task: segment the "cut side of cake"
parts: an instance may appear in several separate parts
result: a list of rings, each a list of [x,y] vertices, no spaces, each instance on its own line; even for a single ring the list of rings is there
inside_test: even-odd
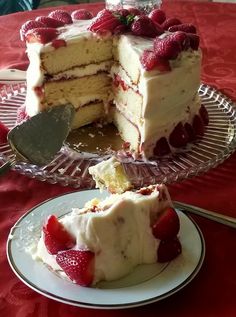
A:
[[[112,122],[117,128],[126,145],[127,150],[137,157],[148,158],[165,155],[182,147],[204,134],[205,127],[208,123],[208,115],[206,110],[202,105],[197,91],[200,85],[201,53],[199,46],[199,38],[193,25],[189,24],[183,24],[179,19],[164,19],[165,14],[161,9],[157,15],[151,13],[149,17],[131,9],[123,11],[111,11],[104,9],[92,20],[85,20],[75,19],[76,15],[63,12],[68,15],[68,21],[61,26],[56,28],[34,25],[34,21],[28,26],[27,21],[22,27],[21,33],[26,43],[30,63],[27,74],[26,114],[31,116],[50,107],[70,103],[76,108],[76,114],[72,125],[73,129],[99,121],[103,123]],[[162,16],[162,21],[155,20],[157,16]],[[60,20],[60,14],[51,14]]]
[[[76,208],[59,220],[53,215],[49,216],[44,225],[34,258],[42,261],[59,274],[82,286],[91,286],[101,281],[111,281],[123,277],[132,272],[137,265],[171,261],[181,253],[181,244],[178,238],[180,225],[178,216],[172,205],[167,188],[163,185],[153,185],[134,192],[128,191],[120,195],[114,194],[101,201],[94,199],[89,202],[82,209]]]

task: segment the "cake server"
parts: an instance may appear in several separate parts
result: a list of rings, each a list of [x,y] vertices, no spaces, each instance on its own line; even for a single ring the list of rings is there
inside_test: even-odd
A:
[[[48,108],[50,109],[39,113],[21,124],[14,127],[8,134],[8,141],[15,155],[15,156],[0,167],[0,175],[9,170],[13,166],[15,165],[17,160],[26,161],[39,166],[45,165],[51,162],[56,154],[61,148],[70,130],[72,120],[75,112],[74,107],[70,104]]]
[[[26,80],[26,71],[23,71],[15,69],[1,69],[0,72],[0,84],[13,84],[23,82]]]
[[[186,213],[192,213],[206,218],[217,222],[231,227],[234,228],[236,228],[236,218],[235,218],[221,214],[191,205],[176,201],[173,201],[174,207]]]

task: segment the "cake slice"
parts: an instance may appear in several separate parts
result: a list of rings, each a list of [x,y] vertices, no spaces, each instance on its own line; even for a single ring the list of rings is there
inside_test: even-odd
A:
[[[53,270],[68,278],[73,282],[83,286],[91,286],[101,281],[110,281],[118,279],[130,273],[138,264],[149,264],[159,262],[166,262],[171,260],[181,253],[181,245],[177,237],[180,227],[178,215],[172,206],[169,194],[165,185],[153,185],[134,192],[129,190],[120,195],[114,194],[101,201],[94,199],[87,203],[82,209],[74,208],[70,213],[59,220],[51,214],[44,225],[34,258],[41,260]]]

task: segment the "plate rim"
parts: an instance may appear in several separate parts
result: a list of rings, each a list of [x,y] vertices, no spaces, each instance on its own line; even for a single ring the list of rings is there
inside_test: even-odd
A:
[[[60,194],[54,197],[48,199],[38,204],[22,215],[15,223],[10,230],[10,232],[7,239],[6,250],[8,262],[11,268],[17,277],[25,284],[30,288],[36,292],[46,297],[61,303],[67,304],[79,307],[95,309],[122,309],[142,306],[156,302],[164,299],[174,294],[185,287],[187,285],[193,280],[200,270],[204,261],[206,251],[206,247],[204,237],[199,227],[192,217],[186,214],[177,208],[174,208],[181,214],[188,218],[193,224],[200,239],[201,252],[199,259],[190,275],[185,278],[182,282],[163,294],[159,295],[149,298],[143,300],[118,304],[98,304],[81,302],[77,300],[70,299],[56,295],[36,285],[28,279],[22,271],[20,271],[15,263],[14,258],[12,254],[11,245],[12,241],[11,237],[14,232],[23,219],[33,212],[38,208],[43,205],[55,199],[80,193],[93,191],[96,192],[100,191],[96,189],[82,190],[78,192],[71,192]],[[171,262],[170,260],[165,267],[166,268]]]

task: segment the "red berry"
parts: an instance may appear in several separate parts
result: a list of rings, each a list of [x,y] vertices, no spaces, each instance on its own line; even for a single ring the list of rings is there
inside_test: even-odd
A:
[[[158,156],[162,156],[166,155],[170,153],[170,148],[168,143],[165,137],[162,137],[162,138],[158,140],[155,147],[153,151],[154,155]]]
[[[99,33],[102,31],[109,31],[113,33],[113,32],[118,26],[122,25],[122,24],[118,18],[111,12],[108,10],[105,9],[101,11],[100,12],[97,16],[92,22],[89,26],[88,29],[93,32]]]
[[[166,19],[162,24],[163,25],[161,25],[164,30],[168,30],[168,28],[172,26],[181,24],[181,21],[179,19],[175,18],[168,18],[170,19]]]
[[[41,23],[43,22],[32,20],[28,20],[30,21],[25,22],[22,26],[20,30],[20,32],[21,40],[25,40],[26,33],[30,30],[37,28],[41,28],[45,27],[45,24]]]
[[[58,264],[66,274],[73,282],[82,286],[89,286],[93,283],[94,274],[95,254],[88,250],[68,250],[57,253],[56,260]]]
[[[207,110],[204,105],[201,105],[199,112],[200,115],[205,125],[208,125],[209,121],[209,116]]]
[[[141,16],[137,16],[131,26],[131,30],[134,35],[141,36],[154,37],[160,35],[160,34],[151,19],[146,16],[142,15]],[[161,31],[162,33],[164,32],[162,31]]]
[[[198,35],[190,33],[187,34],[187,35],[190,41],[190,47],[194,50],[198,50],[200,39]]]
[[[142,14],[142,13],[139,9],[132,7],[128,9],[129,13],[134,16],[137,16]]]
[[[40,43],[45,44],[50,42],[58,36],[59,32],[54,28],[48,28],[44,27],[46,28],[39,28],[33,29],[27,32],[26,37],[26,41],[30,43]]]
[[[205,127],[203,121],[199,115],[195,115],[193,119],[193,124],[192,122],[193,129],[195,134],[199,136],[203,136],[204,135]]]
[[[48,16],[51,18],[58,20],[64,23],[65,24],[71,24],[73,23],[72,19],[70,15],[67,11],[61,10],[57,9],[59,10],[55,10],[51,12],[50,12]]]
[[[156,221],[152,226],[152,232],[155,238],[162,240],[170,239],[174,237],[178,234],[180,227],[179,217],[178,217],[177,213],[174,208],[168,207],[170,208],[166,208]]]
[[[142,65],[145,70],[149,71],[155,68],[156,64],[156,57],[153,51],[149,50],[144,50],[144,51],[140,59]]]
[[[46,26],[52,28],[56,28],[61,27],[65,25],[66,24],[61,21],[57,20],[56,19],[45,16],[40,16],[36,18],[36,21],[43,23]]]
[[[7,143],[7,137],[9,130],[9,128],[5,126],[1,121],[0,123],[0,143]]]
[[[50,215],[47,220],[43,227],[44,237],[44,242],[47,249],[50,254],[56,254],[60,251],[65,250],[72,248],[75,244],[75,240],[73,236],[68,232],[66,230],[63,225],[63,224],[60,223],[55,215]]]
[[[118,10],[118,14],[119,14],[124,17],[128,16],[130,14],[129,10],[125,9],[120,9]]]
[[[93,14],[89,11],[85,9],[78,9],[80,10],[76,10],[71,13],[71,16],[73,20],[88,20],[93,18]]]
[[[184,128],[183,124],[180,122],[174,129],[172,132],[169,137],[169,141],[170,145],[176,148],[179,148],[185,146],[189,140],[188,139],[188,135]]]
[[[174,238],[167,240],[162,240],[159,245],[157,253],[157,258],[158,262],[165,263],[163,262],[168,262],[172,260],[178,256],[182,251],[181,243],[177,237],[174,237]]]
[[[126,25],[122,24],[120,25],[119,25],[116,27],[115,28],[113,32],[113,34],[125,34],[123,33],[127,32],[128,29]]]
[[[181,47],[181,49],[186,50],[190,47],[190,42],[189,38],[186,33],[181,31],[176,31],[178,32],[175,32],[168,36],[172,37],[171,38],[179,43]]]
[[[166,19],[166,16],[164,11],[159,9],[155,9],[151,11],[149,15],[149,19],[150,17],[152,21],[158,23],[158,24],[162,24]]]
[[[154,49],[154,52],[158,57],[168,59],[175,59],[181,51],[181,47],[180,43],[168,36],[168,37],[165,38],[161,40],[158,38],[154,39],[153,45]]]
[[[184,128],[188,136],[188,142],[191,142],[195,140],[196,138],[196,136],[193,128],[191,124],[187,123],[185,123],[184,126]]]
[[[52,41],[52,45],[55,49],[59,49],[58,48],[67,46],[67,44],[65,40],[61,39],[56,39]]]
[[[181,24],[172,26],[168,28],[168,31],[171,32],[182,31],[187,33],[191,33],[195,34],[197,31],[196,32],[196,27],[194,25],[185,23],[186,24]]]

